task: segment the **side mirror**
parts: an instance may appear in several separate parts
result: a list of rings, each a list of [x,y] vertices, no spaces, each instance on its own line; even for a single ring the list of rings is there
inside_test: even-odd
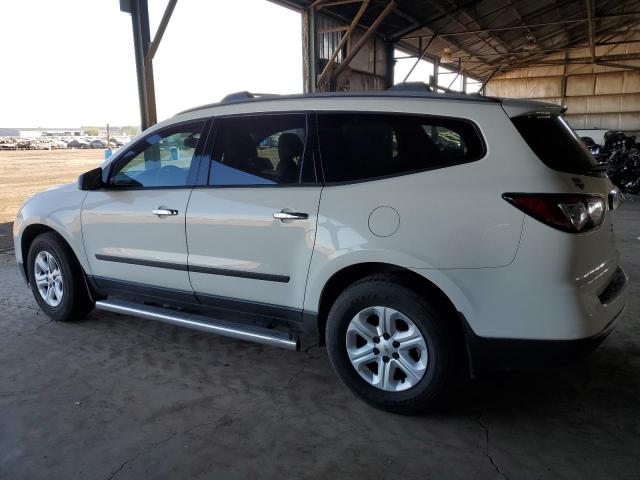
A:
[[[102,169],[103,168],[99,167],[82,174],[78,177],[78,186],[80,190],[85,191],[92,190],[96,190],[100,189],[103,185],[102,178]]]

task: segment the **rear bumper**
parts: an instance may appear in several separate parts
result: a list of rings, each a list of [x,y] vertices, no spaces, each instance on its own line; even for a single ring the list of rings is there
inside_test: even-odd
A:
[[[572,340],[535,340],[480,337],[475,334],[462,316],[462,321],[472,374],[488,371],[532,370],[564,365],[581,359],[585,357],[599,346],[615,327],[617,320],[624,311],[624,306],[601,331],[594,335],[585,338]]]

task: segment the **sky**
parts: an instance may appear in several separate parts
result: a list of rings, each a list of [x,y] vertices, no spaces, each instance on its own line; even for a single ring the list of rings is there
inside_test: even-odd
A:
[[[0,127],[67,127],[139,124],[139,107],[130,15],[119,11],[119,0],[22,0],[2,2],[2,27],[0,31],[2,62],[0,69]],[[243,90],[274,93],[300,93],[302,89],[302,64],[301,19],[298,13],[264,0],[179,0],[154,60],[157,111],[159,121],[191,107],[220,100],[226,94]],[[167,0],[149,0],[152,38],[165,8]]]
[[[2,5],[0,88],[0,127],[62,127],[139,125],[140,119],[130,14],[119,11],[119,0],[3,0]],[[158,119],[162,120],[184,109],[217,101],[229,93],[247,90],[260,93],[302,93],[302,51],[300,14],[265,0],[179,0],[154,60],[154,72]],[[168,0],[149,0],[151,32],[153,37]],[[421,61],[408,80],[427,82],[432,69],[430,62]],[[402,81],[415,59],[397,60],[395,71],[396,82]],[[461,88],[461,79],[453,74],[440,76],[440,85]]]

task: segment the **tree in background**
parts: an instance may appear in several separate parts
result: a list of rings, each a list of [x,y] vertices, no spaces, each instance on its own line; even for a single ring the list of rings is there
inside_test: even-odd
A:
[[[98,127],[84,127],[83,130],[86,135],[91,136],[98,136],[100,131]]]
[[[140,133],[140,129],[139,127],[131,126],[123,126],[122,129],[122,133],[129,136],[134,136]]]

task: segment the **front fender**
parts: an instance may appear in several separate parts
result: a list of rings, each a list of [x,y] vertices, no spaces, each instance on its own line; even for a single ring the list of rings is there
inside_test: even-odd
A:
[[[84,270],[89,272],[89,265],[87,260],[82,238],[81,219],[81,207],[87,192],[80,191],[75,184],[68,184],[48,190],[36,195],[23,204],[18,212],[13,227],[13,234],[16,260],[20,263],[24,262],[27,252],[22,252],[22,240],[25,234],[34,226],[45,226],[55,231],[67,242]]]

